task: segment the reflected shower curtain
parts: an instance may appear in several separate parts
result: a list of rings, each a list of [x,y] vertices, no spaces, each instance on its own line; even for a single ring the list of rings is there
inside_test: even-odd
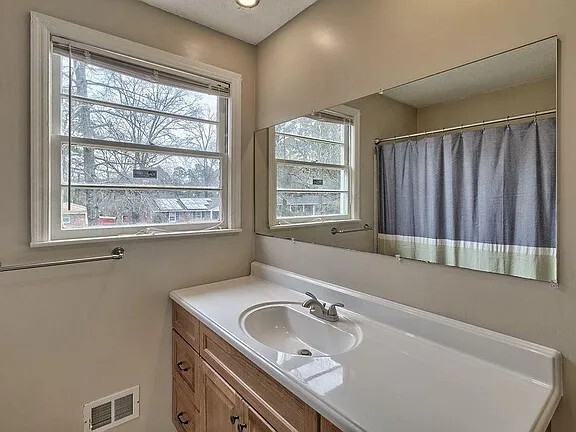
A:
[[[555,117],[525,123],[432,137],[379,146],[378,154],[380,197],[378,247],[380,253],[437,263],[528,278],[552,281],[556,279],[556,124]]]

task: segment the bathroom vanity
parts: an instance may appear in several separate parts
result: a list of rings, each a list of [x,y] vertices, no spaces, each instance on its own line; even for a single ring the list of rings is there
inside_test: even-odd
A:
[[[251,276],[171,292],[173,307],[173,420],[178,431],[220,431],[376,432],[387,431],[418,432],[481,432],[545,432],[562,394],[561,355],[555,350],[258,263],[253,263]],[[339,311],[335,323],[315,315],[301,304],[310,298],[305,292],[313,293],[323,302],[345,304]]]

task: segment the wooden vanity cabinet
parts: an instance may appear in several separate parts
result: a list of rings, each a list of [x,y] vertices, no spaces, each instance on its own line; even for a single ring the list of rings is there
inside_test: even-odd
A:
[[[177,375],[173,377],[172,400],[172,406],[173,416],[172,421],[178,432],[196,432],[200,430],[197,426],[197,421],[199,420],[200,416],[193,400],[193,396],[191,396],[189,386]]]
[[[173,422],[178,432],[341,432],[306,404],[286,389],[177,304],[173,302]]]
[[[321,418],[321,422],[320,429],[321,432],[342,432],[340,429],[335,426],[330,422],[324,418]]]

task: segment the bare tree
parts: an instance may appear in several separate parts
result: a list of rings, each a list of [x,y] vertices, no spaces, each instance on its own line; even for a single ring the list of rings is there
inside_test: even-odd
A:
[[[213,120],[217,120],[217,108],[206,102],[204,95],[182,88],[165,85],[74,59],[72,74],[72,95],[124,106],[120,107],[74,100],[72,106],[72,115],[69,116],[67,103],[62,104],[62,128],[67,131],[68,118],[72,118],[72,131],[74,136],[109,141],[150,145],[150,152],[83,146],[72,146],[72,182],[93,185],[115,185],[148,184],[171,186],[218,186],[220,177],[219,159],[213,158],[193,158],[156,152],[160,147],[174,147],[207,151],[217,151],[218,130],[216,125],[186,120],[180,116]],[[184,193],[164,191],[135,191],[115,189],[88,189],[76,188],[71,198],[72,202],[87,206],[89,225],[97,224],[100,216],[110,216],[133,223],[153,222],[155,208],[152,201],[156,198],[178,197]],[[157,171],[157,179],[143,180],[134,178],[134,171],[140,169]],[[68,78],[68,63],[63,61],[62,82],[67,88]],[[212,196],[205,192],[192,192],[185,196]],[[165,115],[150,114],[137,109],[169,113]],[[67,170],[67,151],[65,151],[63,169]]]

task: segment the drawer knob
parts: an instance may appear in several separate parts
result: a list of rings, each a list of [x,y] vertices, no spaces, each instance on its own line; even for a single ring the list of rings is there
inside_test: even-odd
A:
[[[247,426],[246,424],[238,424],[237,428],[238,432],[242,432]]]
[[[189,424],[189,420],[186,420],[184,417],[184,412],[181,412],[177,414],[177,418],[180,423],[184,425],[185,425]]]
[[[186,368],[184,361],[181,361],[176,364],[181,371],[186,372],[190,369],[187,367]]]
[[[240,417],[236,415],[232,415],[231,417],[230,415],[230,421],[233,426],[235,424],[237,420],[239,420]]]

